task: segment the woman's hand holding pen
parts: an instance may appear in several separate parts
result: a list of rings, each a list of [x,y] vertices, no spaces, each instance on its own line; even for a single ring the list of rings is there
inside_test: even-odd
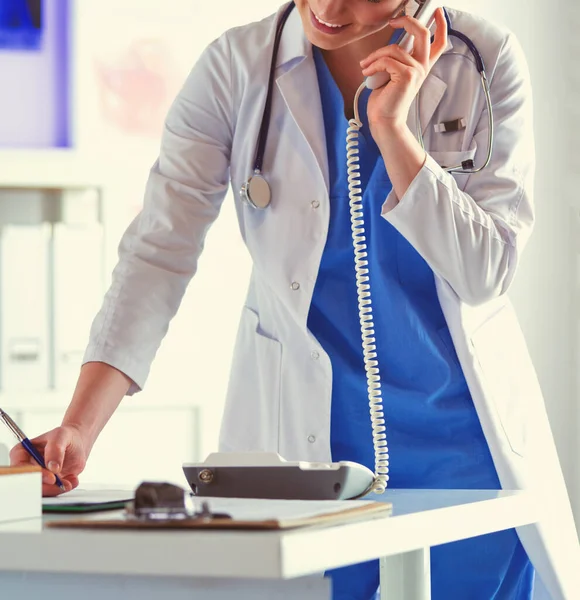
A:
[[[447,23],[442,9],[438,9],[435,14],[437,28],[434,40],[431,45],[429,30],[412,17],[401,17],[393,20],[390,24],[393,28],[403,28],[414,37],[413,49],[411,55],[396,45],[389,45],[374,52],[361,62],[362,74],[367,77],[386,70],[391,78],[388,84],[372,92],[368,101],[367,112],[371,133],[382,155],[397,201],[402,199],[413,181],[424,166],[426,159],[426,153],[421,146],[407,125],[407,119],[412,104],[432,67],[443,53],[447,45]]]
[[[84,443],[79,431],[72,425],[64,425],[31,440],[36,449],[43,455],[48,470],[43,470],[42,481],[42,490],[43,496],[55,496],[63,492],[56,484],[55,473],[59,476],[67,492],[77,487],[79,482],[78,477],[85,467],[88,454],[87,454]],[[19,443],[11,450],[10,457],[12,466],[23,466],[32,464],[36,465],[35,461]]]
[[[43,472],[43,496],[54,496],[63,492],[56,484],[55,473],[59,476],[67,492],[77,487],[79,483],[78,477],[84,469],[89,455],[99,434],[128,391],[132,382],[128,377],[114,367],[98,362],[88,362],[82,366],[80,376],[71,402],[63,418],[62,425],[29,441],[42,456],[47,467]],[[21,444],[20,444],[11,450],[11,465],[37,464]]]

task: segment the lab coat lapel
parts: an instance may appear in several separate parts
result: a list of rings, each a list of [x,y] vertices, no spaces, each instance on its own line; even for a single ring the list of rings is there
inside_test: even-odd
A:
[[[445,93],[447,88],[447,84],[431,72],[424,82],[419,95],[414,100],[410,109],[407,123],[412,132],[418,132],[418,125],[416,122],[416,103],[419,102],[419,110],[422,133],[425,134],[433,116]]]
[[[290,15],[283,32],[276,66],[277,70],[276,84],[292,117],[308,145],[321,174],[328,193],[328,164],[323,115],[317,74],[312,52],[312,47],[305,35],[299,11],[295,8]]]
[[[418,126],[416,119],[416,103],[419,102],[419,110],[422,133],[425,134],[433,116],[438,106],[443,98],[447,88],[447,84],[432,71],[427,76],[420,91],[420,93],[413,102],[410,109],[407,122],[411,131],[418,132]],[[453,44],[451,38],[449,38],[444,53],[447,53],[453,50]]]
[[[320,170],[328,193],[328,164],[323,115],[315,64],[311,54],[294,65],[277,79],[277,84],[288,109],[306,141]]]

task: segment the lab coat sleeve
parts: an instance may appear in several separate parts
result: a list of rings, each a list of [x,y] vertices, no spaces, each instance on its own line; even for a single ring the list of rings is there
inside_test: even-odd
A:
[[[462,192],[453,176],[445,171],[428,155],[425,164],[399,202],[392,192],[383,206],[383,215],[414,247],[438,276],[447,281],[461,300],[468,304],[478,305],[505,293],[513,280],[521,253],[533,227],[533,181],[535,162],[531,89],[527,65],[522,50],[512,34],[506,37],[492,74],[488,71],[494,116],[495,138],[491,163],[482,172],[470,175]],[[488,134],[488,111],[484,109],[475,130],[474,140],[477,145],[475,164],[480,166],[486,158]]]
[[[174,315],[177,311],[189,281],[195,273],[208,229],[217,217],[228,188],[230,152],[234,126],[229,44],[226,37],[222,36],[208,47],[194,67],[168,113],[163,131],[160,154],[149,175],[142,210],[125,232],[119,245],[119,259],[101,309],[94,320],[83,362],[97,361],[109,364],[127,375],[134,383],[129,391],[129,395],[143,388],[153,359]]]

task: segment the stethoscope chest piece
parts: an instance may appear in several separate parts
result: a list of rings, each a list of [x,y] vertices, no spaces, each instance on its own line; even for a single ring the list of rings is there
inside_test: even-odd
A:
[[[243,201],[247,203],[252,207],[258,209],[265,209],[270,205],[271,199],[271,192],[270,187],[265,178],[258,174],[250,177],[240,190],[240,195]]]

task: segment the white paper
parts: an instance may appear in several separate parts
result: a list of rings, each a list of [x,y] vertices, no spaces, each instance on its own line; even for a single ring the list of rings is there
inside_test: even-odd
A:
[[[43,506],[62,506],[82,504],[93,504],[111,502],[121,502],[134,499],[134,490],[117,490],[113,489],[99,490],[92,490],[76,489],[56,497],[48,498],[43,498],[42,502]]]
[[[328,514],[338,513],[348,509],[359,508],[374,502],[366,501],[348,501],[340,500],[316,501],[253,499],[199,498],[195,498],[196,505],[200,508],[202,502],[207,501],[212,512],[227,513],[236,521],[258,521],[275,520],[280,522],[307,519]]]

